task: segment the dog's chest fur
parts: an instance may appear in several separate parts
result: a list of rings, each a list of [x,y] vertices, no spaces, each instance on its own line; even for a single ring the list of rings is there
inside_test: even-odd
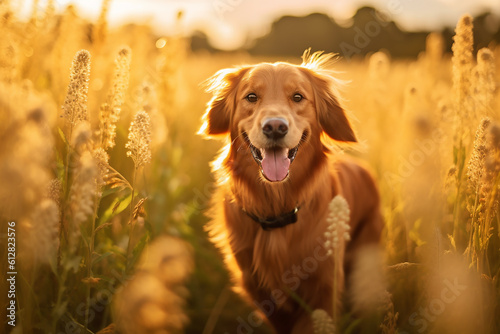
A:
[[[253,224],[254,232],[253,238],[247,238],[246,252],[251,259],[250,276],[245,278],[253,280],[251,284],[268,291],[278,290],[285,291],[290,290],[295,291],[306,281],[310,284],[319,277],[326,277],[320,273],[326,270],[332,270],[332,258],[326,255],[327,251],[324,246],[324,238],[323,234],[326,229],[326,209],[314,212],[306,207],[299,212],[297,222],[287,226],[267,231],[262,229],[256,222],[249,220],[242,216],[243,222]],[[321,281],[316,283],[321,286]]]

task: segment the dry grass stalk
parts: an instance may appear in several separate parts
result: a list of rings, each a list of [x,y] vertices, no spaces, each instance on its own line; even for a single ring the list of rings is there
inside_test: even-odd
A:
[[[340,314],[341,296],[341,292],[344,286],[344,281],[343,260],[345,249],[345,243],[350,240],[350,236],[349,232],[350,228],[349,222],[350,216],[350,209],[348,204],[344,197],[338,195],[333,198],[329,204],[329,214],[327,218],[328,226],[324,234],[325,240],[324,247],[327,251],[327,255],[330,255],[334,257],[335,269],[333,280],[333,319],[337,321]]]
[[[491,236],[490,225],[495,218],[498,210],[499,195],[500,159],[500,124],[496,123],[492,123],[486,136],[486,140],[487,149],[489,152],[485,159],[484,170],[480,192],[484,200],[486,208],[485,223],[485,227],[483,230],[482,240],[486,242],[489,238]]]
[[[127,91],[129,83],[130,74],[131,52],[130,47],[124,47],[119,51],[115,61],[115,66],[113,79],[111,88],[108,97],[108,102],[112,109],[120,109],[123,104],[125,100],[125,95]]]
[[[116,59],[113,79],[111,88],[107,98],[107,103],[101,105],[100,116],[100,124],[101,142],[104,149],[112,148],[115,144],[116,130],[116,123],[118,122],[120,115],[122,106],[125,100],[125,95],[128,88],[130,73],[131,51],[129,47],[125,47],[120,50]]]
[[[456,34],[453,38],[454,42],[452,47],[453,55],[452,59],[453,69],[453,92],[454,96],[457,122],[459,122],[457,130],[459,134],[463,131],[465,126],[475,119],[473,112],[473,106],[471,101],[472,93],[471,77],[472,73],[473,61],[472,50],[473,52],[473,18],[469,15],[465,15],[460,18],[455,30]]]
[[[151,150],[150,146],[151,142],[151,124],[149,115],[144,111],[140,111],[135,114],[134,119],[130,126],[129,130],[128,141],[126,145],[127,150],[127,156],[132,158],[136,169],[143,166],[151,161]]]
[[[472,264],[476,265],[479,272],[484,272],[487,260],[485,255],[487,251],[490,238],[492,234],[492,223],[496,216],[498,210],[499,194],[498,189],[500,182],[500,125],[492,123],[487,119],[483,119],[477,132],[473,150],[468,167],[468,180],[469,192],[467,204],[467,208],[471,217],[469,229],[469,242],[467,250],[468,257]]]
[[[60,180],[58,179],[54,179],[50,181],[50,182],[47,189],[47,193],[46,197],[49,199],[53,200],[58,206],[59,207],[60,206],[62,190],[62,184]]]
[[[94,213],[94,200],[96,193],[96,180],[98,176],[98,170],[96,162],[89,151],[82,152],[78,165],[76,168],[70,195],[70,205],[72,216],[72,224],[70,227],[70,245],[74,251],[80,234],[80,225],[88,220]]]
[[[387,78],[389,74],[390,66],[391,62],[387,54],[383,52],[376,52],[370,56],[369,60],[368,71],[368,76],[371,83],[373,84],[374,88],[379,87],[380,84]]]
[[[467,171],[468,183],[469,191],[475,196],[478,192],[480,186],[480,182],[483,175],[484,169],[485,159],[488,153],[488,148],[486,145],[486,134],[491,122],[488,118],[484,118],[481,123],[477,130],[474,143],[474,147],[467,167]]]
[[[399,332],[397,328],[397,323],[399,315],[397,311],[396,313],[394,309],[394,304],[392,300],[390,295],[387,295],[387,303],[385,306],[385,313],[383,321],[380,325],[383,334],[396,334]]]
[[[33,254],[29,257],[39,264],[50,264],[54,265],[56,263],[57,253],[59,246],[60,214],[58,206],[56,202],[50,199],[45,199],[37,206],[31,215],[31,219],[27,223],[28,237],[26,240],[26,250],[31,250]]]
[[[87,108],[87,99],[89,82],[90,68],[90,61],[91,57],[89,52],[86,50],[80,50],[75,56],[71,68],[70,80],[65,101],[63,106],[64,116],[69,124],[69,133],[68,137],[71,137],[73,127],[78,123],[82,121],[87,121],[89,120]]]
[[[108,22],[107,17],[111,0],[103,0],[102,2],[101,9],[96,25],[94,26],[93,35],[93,39],[95,44],[97,45],[101,45],[105,40],[108,33]]]
[[[87,121],[80,121],[74,128],[72,134],[70,143],[73,148],[76,152],[81,154],[82,152],[90,150],[93,144],[92,141],[92,132],[90,123]]]
[[[98,148],[92,151],[92,155],[95,160],[97,165],[98,171],[96,182],[97,187],[98,197],[100,197],[101,193],[102,187],[106,184],[110,169],[109,162],[109,156],[106,151],[102,148]]]
[[[431,67],[436,68],[435,66],[439,64],[442,60],[444,48],[444,41],[443,37],[440,33],[432,32],[427,36],[426,41],[426,56],[429,62],[433,65],[435,65]]]
[[[167,138],[168,134],[168,129],[166,120],[164,115],[158,111],[158,99],[155,87],[150,83],[146,81],[139,88],[137,93],[138,99],[136,109],[142,109],[150,115],[152,127],[152,141],[151,145],[153,151],[165,142]]]
[[[47,114],[49,108],[41,98],[32,92],[26,91],[17,85],[9,85],[0,83],[0,105],[0,162],[0,185],[0,210],[13,218],[18,217],[23,217],[31,211],[26,208],[32,208],[36,205],[46,192],[46,187],[52,177],[49,168],[52,162],[53,156],[54,143]],[[12,191],[12,189],[19,189],[24,191]]]
[[[492,51],[487,48],[483,48],[478,51],[477,58],[477,64],[474,71],[474,77],[475,99],[477,112],[481,115],[490,115],[492,111],[492,103],[496,88],[495,67],[495,59]]]

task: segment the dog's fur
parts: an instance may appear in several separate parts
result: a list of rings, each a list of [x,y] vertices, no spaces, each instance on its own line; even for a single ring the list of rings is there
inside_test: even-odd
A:
[[[212,94],[200,133],[208,137],[221,137],[231,140],[213,164],[217,186],[212,202],[211,221],[207,227],[210,238],[223,252],[226,264],[241,292],[249,298],[251,303],[260,307],[277,333],[312,333],[312,323],[309,314],[296,296],[312,309],[323,309],[332,314],[333,310],[333,295],[334,286],[338,289],[337,297],[343,290],[344,270],[349,271],[356,252],[362,247],[378,243],[383,225],[379,210],[379,195],[371,175],[353,159],[333,154],[324,141],[330,139],[341,142],[355,142],[356,138],[349,122],[339,102],[337,90],[338,83],[326,68],[333,55],[305,52],[302,65],[277,62],[221,70],[210,79],[208,91]],[[339,254],[345,263],[335,266],[334,256],[325,256],[324,235],[328,225],[327,221],[329,202],[339,193],[347,200],[350,210],[350,228],[351,240],[345,244],[341,241]],[[287,176],[283,180],[272,182],[262,175],[259,164],[252,155],[250,145],[261,148],[277,145],[290,150],[298,145],[298,151]],[[296,206],[300,206],[297,223],[266,231],[244,211],[261,218],[276,216],[292,211]],[[288,122],[288,132],[282,139],[271,141],[262,134],[262,124],[270,117],[284,119]],[[249,93],[255,93],[258,101],[249,101]]]

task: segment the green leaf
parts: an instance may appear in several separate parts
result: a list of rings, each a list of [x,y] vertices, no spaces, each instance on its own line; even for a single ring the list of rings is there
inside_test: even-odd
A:
[[[107,188],[106,187],[102,193],[101,199],[107,196],[111,195],[120,191],[124,189],[124,187],[116,187],[112,188],[108,187]]]
[[[92,261],[92,265],[99,263],[99,262],[113,254],[112,252],[107,252],[103,254],[98,256],[95,260]]]
[[[99,221],[99,225],[106,223],[109,220],[123,211],[128,207],[130,203],[132,198],[132,194],[129,194],[129,195],[123,198],[115,198],[114,200],[105,212],[104,212]]]
[[[64,133],[60,127],[58,127],[58,131],[61,138],[66,145],[69,145],[68,141]]]
[[[448,238],[450,241],[451,245],[455,251],[457,250],[455,240],[453,236],[449,234],[448,233]]]
[[[138,259],[146,245],[149,243],[150,237],[150,235],[147,231],[145,234],[136,245],[133,250],[132,252],[132,256],[129,260],[128,258],[129,268],[133,268]]]
[[[417,245],[417,246],[421,246],[425,244],[426,242],[420,238],[420,234],[419,231],[422,221],[421,219],[418,219],[414,224],[412,228],[409,232],[409,235],[410,239],[414,241]]]
[[[343,332],[343,334],[348,334],[353,333],[353,332],[361,323],[361,319],[358,318],[351,321],[348,326]]]

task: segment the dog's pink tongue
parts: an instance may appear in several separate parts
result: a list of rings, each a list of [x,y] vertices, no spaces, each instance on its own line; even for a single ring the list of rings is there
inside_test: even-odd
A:
[[[288,174],[290,164],[290,160],[288,157],[288,149],[263,149],[262,154],[263,158],[261,162],[262,167],[264,176],[270,181],[280,181],[284,179]]]

